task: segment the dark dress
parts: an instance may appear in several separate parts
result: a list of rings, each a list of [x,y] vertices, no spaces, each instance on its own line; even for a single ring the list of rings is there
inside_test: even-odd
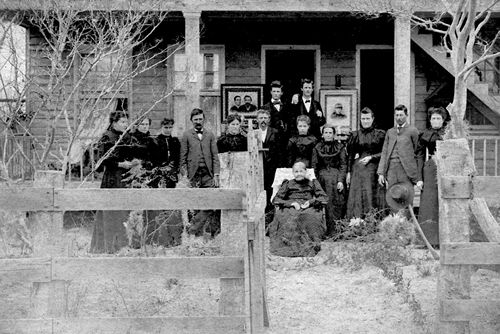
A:
[[[135,132],[131,134],[132,144],[134,157],[142,161],[142,167],[150,171],[153,167],[153,153],[155,149],[155,143],[153,138],[151,137],[149,132],[145,133],[139,131],[135,131]]]
[[[304,162],[306,164],[306,168],[311,168],[311,163],[313,150],[317,142],[317,138],[313,135],[296,135],[289,139],[288,144],[287,150],[288,158],[288,167],[292,167],[295,162],[300,161]]]
[[[226,133],[221,136],[217,141],[218,153],[233,152],[247,151],[247,137],[241,134],[232,134]]]
[[[176,137],[159,134],[154,141],[154,146],[151,152],[150,151],[153,166],[151,180],[148,184],[149,187],[156,188],[175,188],[178,181],[179,166],[180,158],[180,141]],[[166,247],[179,245],[181,242],[181,237],[183,229],[181,210],[149,210],[145,212],[147,220],[145,222],[147,229],[146,242],[150,244],[158,244]]]
[[[95,253],[112,253],[127,245],[128,241],[125,228],[123,224],[128,219],[129,211],[124,211],[109,210],[105,211],[98,211],[96,215],[96,220],[93,232],[90,248],[90,252]],[[124,188],[128,185],[123,181],[123,175],[129,170],[118,167],[118,163],[127,160],[131,160],[134,154],[131,148],[131,135],[125,134],[120,142],[112,152],[102,163],[104,170],[103,176],[101,184],[101,188]],[[102,157],[115,145],[122,133],[112,128],[105,132],[98,143],[98,156]]]
[[[385,131],[369,127],[371,128],[357,130],[352,132],[347,144],[348,160],[348,173],[351,173],[351,180],[347,204],[346,218],[358,217],[362,217],[373,208],[377,209],[381,209],[385,208],[385,189],[378,184],[378,177],[377,170],[380,159],[385,136]],[[368,156],[372,157],[368,164],[364,165],[358,162],[363,158]]]
[[[423,176],[419,179],[423,181],[423,189],[420,197],[419,222],[424,233],[430,244],[435,245],[439,245],[439,214],[438,199],[437,176],[437,167],[435,161],[432,157],[435,153],[437,140],[442,140],[444,132],[443,128],[437,130],[431,129],[427,129],[422,132],[419,137],[417,149],[417,158],[419,174]],[[425,162],[426,150],[430,158]]]
[[[320,244],[326,229],[322,208],[327,203],[327,197],[317,180],[311,180],[305,179],[300,182],[293,179],[284,181],[274,199],[272,204],[280,206],[279,207],[269,228],[270,244],[270,252],[275,255],[291,257],[300,256],[314,256],[321,249]],[[311,206],[305,209],[297,210],[291,205],[294,201],[302,205],[307,201],[310,201]]]
[[[347,165],[347,160],[345,147],[342,143],[335,141],[327,142],[323,140],[316,145],[313,151],[312,164],[317,178],[322,187],[325,191],[328,197],[328,202],[326,208],[326,214],[327,236],[331,236],[334,232],[338,232],[336,228],[336,221],[343,217],[345,209],[345,184]],[[341,181],[344,185],[344,190],[341,192],[337,190],[337,183]]]

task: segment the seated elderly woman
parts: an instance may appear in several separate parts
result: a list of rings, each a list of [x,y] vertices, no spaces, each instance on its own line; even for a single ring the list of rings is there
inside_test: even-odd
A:
[[[274,199],[273,204],[279,207],[275,214],[274,219],[269,227],[270,245],[271,254],[288,257],[307,256],[313,256],[319,253],[321,240],[326,230],[326,226],[322,210],[328,199],[326,194],[317,180],[309,180],[306,176],[306,165],[302,162],[296,162],[292,167],[294,179],[284,181]]]

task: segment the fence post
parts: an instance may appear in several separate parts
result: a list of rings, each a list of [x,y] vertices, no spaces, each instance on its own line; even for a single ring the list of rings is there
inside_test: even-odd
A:
[[[65,256],[67,251],[64,236],[63,225],[63,212],[33,212],[31,222],[31,229],[33,240],[33,257],[46,257]],[[31,291],[31,313],[33,318],[49,318],[64,317],[67,309],[67,295],[68,285],[66,281],[56,280],[52,280],[49,282],[34,282]],[[62,188],[64,185],[64,176],[61,172],[55,171],[36,171],[35,176],[34,187],[41,188]]]
[[[437,167],[439,198],[439,228],[440,244],[446,244],[452,242],[470,242],[470,224],[471,213],[469,207],[469,200],[470,194],[466,194],[462,197],[452,195],[455,189],[465,189],[467,185],[459,184],[443,185],[443,178],[451,176],[471,176],[475,174],[474,162],[470,153],[467,140],[463,138],[437,142],[436,162]],[[441,265],[438,280],[438,296],[440,307],[439,315],[443,315],[442,301],[446,299],[469,299],[471,288],[471,265]],[[440,321],[438,332],[442,334],[470,334],[470,323],[466,321],[451,322],[445,321]],[[443,257],[443,247],[441,247],[441,260]],[[470,182],[470,178],[466,178],[464,182]]]

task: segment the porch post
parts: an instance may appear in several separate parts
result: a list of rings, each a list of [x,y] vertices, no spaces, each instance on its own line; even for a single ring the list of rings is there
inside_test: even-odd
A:
[[[201,65],[200,44],[200,20],[201,12],[197,11],[198,12],[183,12],[185,20],[185,45],[186,67],[186,109],[182,112],[186,113],[184,119],[185,124],[184,129],[188,129],[190,127],[189,116],[192,109],[200,107],[200,89],[201,85],[200,80]]]
[[[411,33],[410,16],[398,17],[395,18],[394,27],[394,99],[395,105],[404,104],[409,110],[409,119],[413,124],[414,118],[414,110],[411,110],[412,103],[411,88]]]

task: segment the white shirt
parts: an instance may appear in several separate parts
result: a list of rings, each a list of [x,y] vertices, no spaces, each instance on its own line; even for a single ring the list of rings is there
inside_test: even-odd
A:
[[[281,106],[280,101],[281,100],[272,100],[271,102],[274,106],[276,110],[280,111]],[[277,102],[279,103],[275,104],[273,103]]]
[[[310,110],[311,105],[312,97],[306,98],[302,96],[302,99],[307,111],[309,112]],[[307,101],[309,102],[306,102]]]
[[[260,129],[260,133],[262,142],[264,143],[267,135],[267,131],[268,129],[267,126],[265,130]]]

